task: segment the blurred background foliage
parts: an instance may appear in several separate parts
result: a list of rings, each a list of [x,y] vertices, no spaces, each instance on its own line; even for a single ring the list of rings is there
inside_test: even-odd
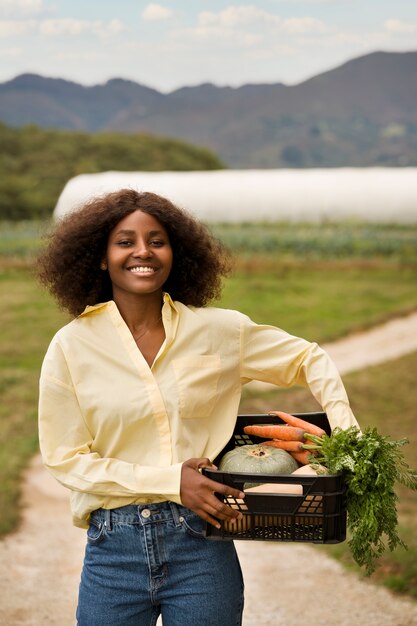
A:
[[[127,134],[107,132],[92,134],[81,132],[42,129],[33,125],[20,128],[12,128],[0,123],[0,143],[2,147],[0,155],[0,220],[24,220],[49,217],[64,186],[69,179],[79,174],[93,173],[110,170],[125,171],[157,171],[164,170],[179,171],[223,169],[224,165],[221,160],[210,151],[178,140],[144,134]]]

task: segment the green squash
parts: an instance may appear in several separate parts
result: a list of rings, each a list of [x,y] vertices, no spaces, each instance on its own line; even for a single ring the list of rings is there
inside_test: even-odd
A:
[[[219,470],[226,472],[233,473],[263,474],[267,475],[278,474],[288,475],[298,468],[298,464],[292,456],[288,452],[274,447],[257,445],[246,445],[238,446],[224,455],[219,464]]]

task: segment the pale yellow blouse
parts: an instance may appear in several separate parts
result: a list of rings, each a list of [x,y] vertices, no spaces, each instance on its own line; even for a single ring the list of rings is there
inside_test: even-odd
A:
[[[256,324],[246,316],[236,311],[213,308],[196,308],[173,302],[166,293],[162,312],[166,338],[150,369],[113,301],[87,308],[80,316],[61,329],[52,340],[43,363],[40,380],[39,425],[41,451],[45,465],[58,481],[71,490],[71,506],[75,525],[85,527],[91,511],[100,507],[112,508],[129,504],[170,500],[179,503],[181,463],[192,457],[216,457],[232,435],[239,405],[242,385],[254,379],[286,387],[295,384],[307,386],[328,415],[331,426],[347,427],[357,423],[351,411],[343,384],[333,363],[324,351],[315,344],[290,335],[275,327]]]

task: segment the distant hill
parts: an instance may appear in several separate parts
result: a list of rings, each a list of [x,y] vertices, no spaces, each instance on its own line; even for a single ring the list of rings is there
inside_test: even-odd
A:
[[[148,134],[124,134],[112,132],[104,132],[89,134],[85,132],[44,129],[34,126],[27,126],[23,128],[11,128],[0,123],[0,144],[1,148],[0,169],[0,220],[14,220],[49,217],[65,184],[71,178],[81,173],[94,173],[111,170],[134,171],[162,171],[219,170],[225,166],[211,151],[174,139],[159,137],[154,137]]]
[[[87,87],[67,81],[26,74],[0,85],[0,120],[9,125],[20,126],[33,123],[45,127],[94,132],[108,130],[130,133],[145,132],[178,138],[211,148],[231,167],[323,167],[385,165],[389,166],[417,165],[417,52],[396,53],[376,52],[355,59],[297,85],[272,84],[246,85],[238,88],[220,87],[210,84],[182,88],[166,94],[137,83],[119,79],[110,80],[106,84]]]

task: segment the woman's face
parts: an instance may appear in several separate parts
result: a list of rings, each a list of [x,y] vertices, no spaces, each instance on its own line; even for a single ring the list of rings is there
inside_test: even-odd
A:
[[[162,224],[154,217],[138,209],[121,220],[109,234],[106,255],[102,263],[102,267],[107,266],[113,289],[113,299],[130,294],[140,296],[154,294],[160,297],[165,283],[171,271],[173,257],[172,250],[167,232]]]

